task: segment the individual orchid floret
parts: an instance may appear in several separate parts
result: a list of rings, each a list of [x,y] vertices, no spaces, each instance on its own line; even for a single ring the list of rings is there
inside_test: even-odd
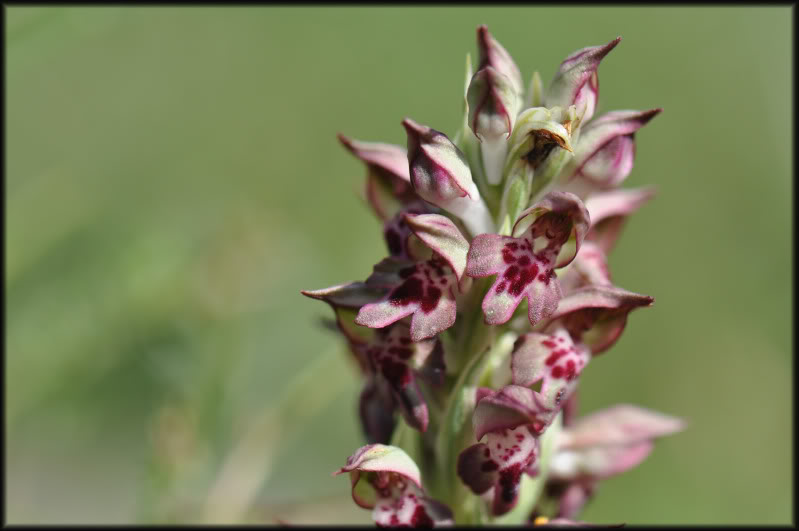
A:
[[[402,123],[406,128],[408,140],[408,157],[411,183],[417,194],[425,200],[459,217],[473,235],[488,232],[494,227],[490,213],[473,181],[470,168],[463,153],[444,134],[406,118]]]
[[[381,328],[413,314],[411,322],[411,336],[414,341],[420,341],[434,336],[453,325],[457,314],[456,297],[460,290],[459,282],[463,274],[469,244],[451,220],[441,215],[430,214],[417,216],[406,216],[405,221],[417,237],[434,251],[434,256],[426,261],[407,264],[389,259],[376,266],[375,273],[366,283],[389,287],[390,291],[381,300],[362,306],[355,323],[373,328]],[[390,269],[392,265],[397,266],[392,274]]]
[[[485,437],[485,442],[479,442],[465,449],[458,457],[457,472],[462,481],[476,494],[490,496],[493,515],[501,515],[507,513],[516,505],[521,478],[524,473],[535,476],[538,472],[538,458],[540,454],[540,442],[538,437],[554,417],[553,411],[547,408],[539,394],[527,388],[510,385],[479,399],[473,415],[475,438],[479,441]]]
[[[383,143],[372,143],[353,140],[339,133],[338,139],[353,155],[365,163],[368,171],[365,186],[365,196],[377,216],[384,221],[390,218],[405,204],[419,199],[411,186],[406,149],[399,146]]]
[[[486,66],[476,72],[470,83],[467,95],[468,109],[468,122],[476,137],[480,140],[483,163],[488,183],[494,185],[499,184],[502,178],[503,168],[508,146],[507,140],[510,136],[522,104],[521,96],[509,78],[490,66]]]
[[[576,387],[580,374],[591,358],[591,350],[581,343],[575,344],[567,330],[558,327],[552,334],[530,333],[520,336],[515,345],[511,358],[511,367],[513,384],[531,388],[537,382],[542,382],[539,394],[547,408],[556,411],[561,409]]]
[[[507,322],[523,298],[528,298],[528,319],[534,325],[554,312],[561,297],[561,290],[554,270],[569,264],[577,252],[589,225],[588,213],[580,200],[572,194],[553,191],[537,204],[523,212],[515,224],[512,237],[493,234],[478,235],[473,239],[467,258],[466,274],[473,277],[498,276],[484,299],[482,305],[486,323],[494,325]]]
[[[542,194],[566,165],[572,157],[573,150],[571,142],[571,136],[576,118],[576,111],[574,106],[567,108],[556,107],[551,109],[540,107],[527,109],[518,116],[516,125],[508,142],[509,146],[503,174],[507,176],[508,182],[512,182],[515,178],[521,179],[528,184],[528,199],[533,199]]]
[[[417,464],[399,447],[376,444],[372,444],[361,447],[347,459],[347,464],[333,474],[349,473],[352,487],[352,498],[358,506],[371,510],[374,521],[380,527],[396,526],[425,527],[453,525],[452,513],[446,505],[427,497],[422,486],[420,473]]]
[[[560,106],[564,108],[576,104],[578,116],[584,124],[594,115],[599,95],[599,84],[597,70],[601,61],[620,41],[622,37],[618,37],[604,45],[584,48],[573,53],[563,61],[550,86],[545,98],[546,107]]]
[[[619,474],[637,465],[651,453],[654,439],[681,431],[685,425],[680,419],[631,405],[618,405],[580,419],[571,427],[561,432],[557,444],[557,450],[550,464],[550,476],[553,480],[568,481],[591,479],[600,480]]]
[[[580,342],[587,346],[594,355],[600,354],[612,346],[619,338],[625,327],[629,313],[637,308],[650,306],[655,300],[651,297],[631,292],[615,286],[603,285],[591,285],[576,290],[560,300],[556,310],[540,328],[545,332],[561,326],[567,330],[575,343]]]
[[[377,331],[373,339],[369,344],[359,347],[379,385],[384,382],[390,390],[401,413],[410,427],[426,432],[429,418],[429,411],[416,379],[417,375],[435,385],[441,383],[444,373],[443,351],[440,343],[435,340],[412,342],[410,335],[408,325],[403,321]]]
[[[585,201],[585,205],[590,215],[592,223],[586,239],[595,242],[605,253],[609,253],[614,246],[628,217],[655,195],[655,189],[651,187],[632,189],[618,189],[593,195]]]
[[[661,108],[647,111],[615,111],[604,114],[583,127],[580,139],[575,148],[573,160],[565,171],[569,174],[566,185],[571,188],[579,187],[585,191],[577,195],[585,195],[595,190],[602,190],[616,187],[628,176],[632,169],[635,156],[634,134],[663,110]]]

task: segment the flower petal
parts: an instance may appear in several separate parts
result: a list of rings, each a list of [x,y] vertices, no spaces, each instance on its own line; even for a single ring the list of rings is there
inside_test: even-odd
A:
[[[363,430],[368,442],[388,444],[396,424],[394,413],[394,401],[387,386],[380,385],[371,377],[363,388],[359,398],[359,414]]]
[[[605,253],[610,253],[628,217],[655,195],[655,187],[647,187],[634,189],[617,189],[591,196],[584,202],[589,213],[592,225],[585,239],[595,241]]]
[[[444,216],[436,214],[423,214],[419,215],[409,214],[404,217],[409,229],[430,248],[446,260],[458,279],[459,282],[466,266],[469,243],[450,219]]]
[[[377,332],[375,340],[364,348],[364,357],[369,360],[373,373],[378,377],[378,384],[383,381],[391,389],[396,403],[409,426],[422,431],[426,430],[429,418],[428,409],[415,377],[415,371],[425,367],[428,361],[436,363],[435,359],[431,360],[431,354],[434,350],[434,341],[411,342],[407,323],[401,322]]]
[[[403,268],[398,272],[402,282],[394,288],[380,301],[365,305],[361,308],[355,321],[358,324],[374,328],[382,328],[412,314],[411,335],[413,341],[420,341],[431,337],[450,327],[455,321],[457,308],[455,299],[457,290],[457,279],[449,265],[435,258],[424,262],[420,262]]]
[[[482,443],[477,443],[462,451],[459,455],[457,465],[457,474],[466,485],[476,494],[482,494],[486,492],[495,485],[498,478],[498,471],[499,465],[492,459],[490,450],[486,444]]]
[[[487,433],[506,429],[514,429],[522,425],[532,424],[534,429],[540,432],[551,422],[557,412],[547,408],[541,395],[526,387],[515,385],[509,385],[483,398],[477,403],[473,417],[473,425],[475,432],[475,436],[478,441]]]
[[[339,134],[338,139],[353,155],[365,163],[368,170],[365,193],[367,199],[378,217],[384,220],[388,219],[399,209],[402,204],[414,201],[417,197],[410,183],[409,167],[406,150],[402,147],[383,143],[360,142]]]
[[[560,106],[564,108],[575,104],[583,123],[587,122],[593,115],[596,108],[599,95],[599,86],[597,69],[601,61],[620,41],[621,37],[617,38],[602,46],[587,47],[573,53],[562,62],[550,86],[545,98],[546,107]]]
[[[418,200],[400,209],[395,215],[384,223],[383,228],[384,237],[390,256],[399,259],[414,261],[429,259],[433,254],[413,236],[413,232],[406,222],[406,215],[427,214],[430,210],[426,203]]]
[[[504,429],[486,434],[486,443],[479,443],[468,448],[459,455],[457,473],[464,483],[476,494],[482,494],[494,487],[492,510],[493,514],[498,516],[506,513],[514,507],[518,499],[518,490],[522,474],[536,468],[540,447],[539,440],[529,426],[522,425],[514,429]]]
[[[635,154],[634,133],[646,124],[663,110],[658,108],[646,111],[614,111],[605,114],[584,127],[574,151],[574,159],[575,169],[570,179],[578,178],[587,181],[596,188],[604,189],[616,187],[627,177],[632,169]]]
[[[373,518],[378,526],[402,526],[427,527],[452,524],[452,513],[446,506],[427,497],[424,493],[418,468],[411,458],[401,448],[379,444],[373,444],[362,447],[348,459],[346,466],[336,471],[334,475],[349,472],[353,489],[353,499],[359,506],[373,510]]]
[[[558,277],[563,292],[567,294],[585,286],[596,285],[612,285],[606,256],[601,247],[588,239],[591,234],[590,230],[587,236],[574,260],[562,270]]]
[[[332,474],[337,475],[347,472],[359,471],[364,472],[389,472],[397,474],[411,481],[418,487],[422,488],[420,471],[416,464],[401,448],[393,446],[380,444],[370,444],[361,447],[351,456],[347,460],[346,465]]]
[[[563,432],[559,444],[559,448],[566,449],[580,449],[595,446],[619,445],[624,446],[634,444],[679,432],[685,428],[685,422],[678,418],[653,411],[635,405],[621,404],[594,413],[577,420],[574,425]]]
[[[615,446],[593,447],[578,451],[566,450],[560,451],[555,455],[550,463],[550,477],[554,480],[599,480],[620,474],[638,465],[650,454],[654,447],[653,443],[648,441],[626,446]]]
[[[566,192],[552,191],[538,202],[520,215],[513,228],[513,237],[527,235],[533,243],[533,251],[537,254],[544,253],[554,264],[554,268],[560,268],[569,264],[575,257],[590,225],[590,219],[588,211],[580,199],[573,194]]]
[[[469,124],[472,130],[481,141],[488,140],[507,139],[511,134],[521,103],[519,95],[509,78],[490,66],[485,66],[476,72],[471,80],[467,94],[467,99],[469,107]]]
[[[351,342],[358,344],[368,342],[372,334],[361,327],[355,326],[354,321],[355,316],[354,312],[366,304],[380,299],[385,295],[386,289],[380,287],[359,282],[346,283],[319,290],[302,290],[302,294],[311,298],[324,301],[332,307],[336,315],[336,321],[339,328]]]
[[[568,330],[574,340],[583,343],[591,349],[593,355],[597,355],[611,347],[620,336],[626,324],[628,314],[636,308],[650,306],[655,300],[651,297],[638,294],[613,286],[600,286],[594,285],[579,289],[561,299],[556,311],[550,316],[550,320],[543,328],[553,326],[556,321]]]
[[[529,333],[519,337],[512,354],[511,365],[513,384],[529,387],[540,381],[542,382],[540,393],[547,407],[554,410],[560,410],[576,386],[579,375],[592,356],[590,351],[581,345],[575,345],[565,329],[559,329],[553,334]]]

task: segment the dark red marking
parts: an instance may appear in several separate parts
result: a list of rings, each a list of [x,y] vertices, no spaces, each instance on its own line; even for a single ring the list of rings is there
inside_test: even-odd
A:
[[[389,300],[393,305],[400,306],[406,306],[412,303],[419,302],[423,295],[423,282],[419,279],[415,277],[410,277],[391,293]]]
[[[431,517],[427,513],[422,505],[417,505],[410,522],[411,527],[433,527],[434,523]]]
[[[499,466],[496,462],[492,460],[489,460],[482,463],[481,467],[481,471],[484,472],[491,472],[496,470],[500,467]]]
[[[390,254],[394,256],[403,254],[403,248],[400,236],[396,230],[392,229],[387,229],[384,234],[386,241]]]
[[[429,313],[433,311],[437,306],[442,295],[442,290],[436,287],[429,286],[427,290],[426,296],[422,299],[421,304],[421,308],[424,313]]]

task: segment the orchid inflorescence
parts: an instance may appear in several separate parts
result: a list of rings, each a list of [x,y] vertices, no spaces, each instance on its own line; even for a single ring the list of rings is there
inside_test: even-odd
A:
[[[394,145],[356,141],[340,135],[341,144],[368,167],[364,196],[382,223],[388,254],[365,280],[302,293],[331,305],[337,324],[365,378],[358,410],[368,445],[359,448],[335,474],[350,473],[353,501],[371,511],[378,526],[496,523],[572,524],[600,481],[636,466],[651,452],[655,438],[682,430],[682,420],[630,405],[621,405],[575,420],[577,383],[587,364],[617,341],[632,310],[652,305],[653,298],[615,286],[606,261],[628,216],[653,196],[652,188],[619,189],[633,166],[635,133],[661,111],[613,111],[593,119],[598,102],[598,64],[620,41],[584,48],[565,58],[546,91],[536,71],[526,91],[517,65],[483,25],[476,30],[480,61],[474,74],[467,54],[463,123],[453,138],[407,118],[401,122],[407,133],[407,150]]]

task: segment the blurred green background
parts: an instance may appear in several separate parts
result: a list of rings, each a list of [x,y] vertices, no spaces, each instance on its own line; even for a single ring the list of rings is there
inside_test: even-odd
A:
[[[625,186],[657,185],[660,195],[633,217],[610,261],[617,285],[656,297],[655,307],[633,314],[623,339],[584,374],[581,390],[582,413],[626,401],[689,419],[689,430],[659,442],[653,455],[635,470],[604,483],[583,519],[598,523],[787,523],[792,520],[791,135],[791,7],[770,8],[429,8],[28,8],[6,8],[6,515],[8,523],[205,522],[369,523],[370,514],[351,503],[347,478],[329,476],[363,442],[355,416],[359,379],[337,339],[318,324],[330,309],[298,292],[365,278],[384,253],[378,224],[358,196],[366,170],[334,138],[338,131],[359,139],[404,144],[403,116],[453,134],[459,125],[465,53],[475,54],[475,27],[484,22],[515,58],[526,79],[538,68],[546,83],[569,52],[624,36],[602,65],[600,111],[663,107],[666,111],[638,134],[637,166]]]

